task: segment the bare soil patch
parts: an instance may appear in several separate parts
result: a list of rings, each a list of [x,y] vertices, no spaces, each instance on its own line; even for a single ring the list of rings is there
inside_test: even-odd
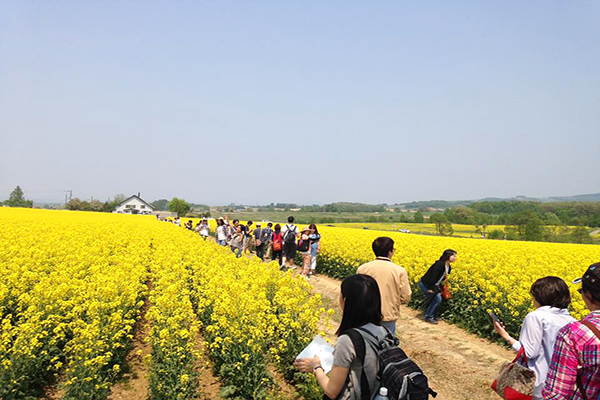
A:
[[[144,361],[144,357],[152,353],[151,344],[149,338],[151,328],[146,316],[148,310],[151,305],[146,297],[142,308],[140,318],[134,331],[134,335],[132,343],[132,349],[127,356],[125,360],[124,367],[125,371],[121,379],[114,384],[108,397],[108,400],[145,400],[149,398],[149,371],[148,366]],[[152,282],[148,281],[148,286],[150,292],[152,289]]]

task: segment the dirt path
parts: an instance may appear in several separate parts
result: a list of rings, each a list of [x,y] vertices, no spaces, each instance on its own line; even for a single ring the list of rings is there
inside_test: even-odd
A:
[[[402,305],[401,317],[398,321],[396,330],[401,346],[411,358],[415,360],[428,376],[432,388],[439,393],[437,399],[446,400],[495,400],[499,397],[489,388],[502,363],[513,358],[514,354],[509,350],[479,338],[455,326],[442,321],[437,325],[428,324],[418,317],[421,312]],[[339,323],[340,315],[338,302],[340,281],[323,275],[312,276],[310,282],[316,291],[322,295],[327,306],[336,310],[333,320]],[[327,336],[335,343],[335,333],[327,330]],[[337,328],[336,322],[333,329]]]
[[[132,343],[132,348],[126,357],[125,362],[126,371],[121,378],[112,387],[107,400],[146,400],[149,396],[149,366],[144,360],[145,357],[151,354],[152,350],[149,336],[151,328],[149,322],[146,317],[147,312],[151,305],[148,298],[144,298],[144,304],[140,313],[140,318],[134,330],[134,335]],[[152,280],[147,282],[149,292],[153,289]]]

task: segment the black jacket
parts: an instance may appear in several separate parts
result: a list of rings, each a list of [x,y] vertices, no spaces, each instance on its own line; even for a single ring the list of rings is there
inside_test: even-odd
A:
[[[445,264],[442,260],[438,260],[432,265],[421,279],[421,281],[426,288],[430,290],[435,290],[439,291],[439,287],[436,287],[436,284],[445,273]],[[452,267],[449,265],[449,274]]]

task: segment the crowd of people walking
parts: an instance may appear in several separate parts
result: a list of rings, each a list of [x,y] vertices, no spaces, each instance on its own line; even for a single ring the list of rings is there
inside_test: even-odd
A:
[[[494,383],[493,388],[505,399],[559,400],[600,399],[600,262],[590,266],[581,277],[572,283],[582,285],[578,290],[590,314],[580,321],[575,320],[568,311],[571,300],[569,288],[562,278],[551,276],[543,277],[534,282],[530,289],[534,310],[525,317],[518,339],[511,336],[501,321],[491,312],[490,318],[495,330],[515,351],[516,358]],[[382,348],[397,347],[395,334],[402,304],[408,303],[413,295],[406,270],[391,261],[395,252],[394,241],[388,237],[379,237],[371,244],[375,259],[358,267],[357,274],[344,279],[341,285],[340,306],[343,312],[334,353],[333,367],[327,377],[318,356],[297,360],[294,364],[299,371],[313,373],[328,399],[373,399],[381,386]],[[262,260],[276,260],[282,270],[295,269],[294,260],[298,251],[302,257],[301,275],[307,278],[314,273],[321,246],[321,237],[315,224],[299,229],[291,215],[283,226],[269,222],[264,225],[250,221],[243,225],[236,219],[218,218],[215,235],[218,245],[228,246],[237,257],[252,251]],[[456,251],[447,248],[419,280],[418,285],[423,297],[424,322],[437,325],[440,305],[451,297],[447,290],[452,267],[458,256]],[[513,382],[503,374],[515,365],[531,372],[531,382],[521,376],[518,382]],[[194,227],[191,220],[183,225],[188,229],[196,231],[205,241],[211,229],[205,217]],[[368,339],[359,344],[355,330]],[[425,398],[432,392],[423,391]],[[371,343],[379,343],[377,349]]]
[[[230,220],[226,217],[217,218],[217,225],[215,234],[217,243],[222,246],[227,246],[239,257],[245,254],[254,252],[261,260],[276,260],[281,270],[296,269],[295,260],[298,251],[302,257],[302,264],[300,274],[308,279],[316,272],[317,259],[320,249],[321,238],[316,225],[312,224],[301,229],[294,223],[294,216],[290,216],[282,227],[279,223],[266,222],[266,227],[260,222],[247,221],[244,225],[237,219]]]

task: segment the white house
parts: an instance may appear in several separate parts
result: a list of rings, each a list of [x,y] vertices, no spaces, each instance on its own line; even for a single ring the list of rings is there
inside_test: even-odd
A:
[[[133,195],[119,204],[116,208],[114,212],[118,213],[141,214],[150,214],[154,211],[154,207],[139,197],[139,192],[138,195]]]

